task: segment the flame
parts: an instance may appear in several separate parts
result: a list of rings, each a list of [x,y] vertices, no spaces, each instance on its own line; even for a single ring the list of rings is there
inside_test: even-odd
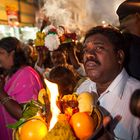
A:
[[[58,89],[58,85],[49,81],[46,79],[44,79],[45,82],[50,92],[50,106],[52,114],[52,117],[50,122],[49,131],[53,128],[56,123],[58,119],[58,115],[60,114],[60,111],[56,104],[56,102],[58,99],[59,94]]]

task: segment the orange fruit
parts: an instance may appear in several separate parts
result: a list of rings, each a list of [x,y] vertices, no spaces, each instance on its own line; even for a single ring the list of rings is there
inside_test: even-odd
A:
[[[70,120],[70,124],[72,127],[74,131],[76,136],[81,140],[85,140],[91,137],[92,134],[94,133],[96,125],[95,126],[93,118],[88,114],[90,113],[84,112],[78,112],[76,113],[72,116]]]
[[[33,119],[31,120],[30,120],[24,123],[19,130],[20,140],[44,140],[46,136],[48,131],[47,128],[46,123],[39,119]]]

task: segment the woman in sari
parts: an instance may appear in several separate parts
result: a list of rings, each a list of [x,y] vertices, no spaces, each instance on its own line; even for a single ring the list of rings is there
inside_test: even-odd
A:
[[[40,89],[44,87],[43,86],[41,79],[38,74],[33,68],[28,65],[28,59],[22,49],[22,45],[23,45],[19,40],[14,37],[5,37],[7,38],[2,38],[0,41],[0,65],[4,70],[4,77],[0,76],[0,139],[3,140],[11,140],[12,138],[12,130],[7,128],[7,125],[13,123],[17,120],[22,116],[22,105],[27,102],[31,100],[36,100]]]

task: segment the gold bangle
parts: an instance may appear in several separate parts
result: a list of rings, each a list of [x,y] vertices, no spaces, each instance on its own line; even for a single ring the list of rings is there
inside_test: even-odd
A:
[[[0,101],[1,104],[3,105],[7,102],[12,99],[9,95],[8,97],[6,97],[1,100]]]

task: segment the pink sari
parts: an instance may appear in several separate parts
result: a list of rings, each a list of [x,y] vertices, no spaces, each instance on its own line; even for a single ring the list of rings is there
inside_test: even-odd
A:
[[[25,67],[20,69],[8,79],[6,83],[4,88],[7,94],[19,103],[25,103],[31,100],[32,99],[36,100],[38,95],[39,90],[43,87],[42,83],[38,74],[34,69],[29,66],[27,66]],[[13,123],[16,121],[5,109],[3,106],[3,105],[0,104],[0,139],[3,140],[12,140],[12,129],[7,128],[6,125]]]

